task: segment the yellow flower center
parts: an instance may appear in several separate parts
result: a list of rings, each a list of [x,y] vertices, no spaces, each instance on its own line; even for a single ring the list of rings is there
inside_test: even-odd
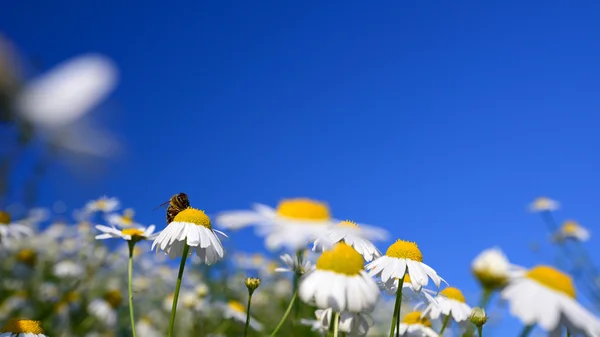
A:
[[[441,291],[440,290],[440,294],[443,295],[448,298],[451,299],[455,300],[459,302],[466,303],[466,302],[465,298],[463,294],[459,289],[452,287],[448,287]]]
[[[402,240],[398,240],[388,248],[385,255],[396,258],[415,260],[413,261],[422,262],[423,260],[423,256],[416,243]]]
[[[427,317],[421,317],[422,313],[418,311],[414,311],[416,312],[411,312],[405,315],[402,321],[403,323],[408,324],[419,324],[427,327],[431,327],[432,325],[430,321]]]
[[[231,301],[228,302],[228,305],[231,310],[242,313],[245,313],[245,307],[239,302],[231,300]]]
[[[96,202],[96,204],[97,208],[101,210],[105,210],[106,209],[108,205],[106,201],[107,200],[101,199]]]
[[[121,305],[123,298],[121,294],[118,290],[112,290],[107,292],[106,292],[103,298],[113,309],[116,309]]]
[[[317,261],[316,265],[316,269],[332,271],[336,273],[348,275],[358,275],[364,268],[362,256],[350,246],[342,242],[335,245],[331,250],[323,252]]]
[[[135,212],[131,209],[127,209],[124,211],[121,221],[122,219],[123,224],[127,225],[131,225],[133,222],[133,218],[135,214]]]
[[[562,293],[574,299],[576,296],[576,292],[573,283],[572,278],[568,275],[563,273],[552,267],[540,265],[533,268],[528,271],[526,275],[527,278],[534,280],[543,285],[551,289]]]
[[[0,331],[6,333],[13,333],[18,334],[22,333],[43,334],[44,330],[42,329],[40,321],[28,320],[17,320],[13,319],[8,321],[5,325]]]
[[[11,217],[9,213],[2,211],[0,211],[0,225],[7,225],[11,223]]]
[[[32,267],[34,266],[37,260],[37,255],[35,251],[31,249],[21,249],[17,254],[16,259],[20,262],[29,266]]]
[[[324,221],[330,219],[330,213],[329,208],[325,203],[305,198],[298,198],[296,199],[287,199],[280,202],[277,208],[277,214],[282,217],[306,221]]]
[[[122,234],[125,235],[129,235],[133,238],[136,237],[140,238],[143,237],[144,232],[138,229],[132,228],[127,228],[122,230]]]
[[[575,234],[578,230],[580,227],[578,223],[572,220],[568,220],[567,222],[566,220],[562,226],[562,232],[566,234]]]
[[[183,222],[192,223],[196,225],[205,227],[206,228],[211,229],[211,223],[210,218],[206,215],[204,211],[190,207],[180,212],[174,217],[173,221],[179,222]]]
[[[72,291],[68,291],[64,296],[64,300],[67,302],[74,302],[79,301],[80,297],[80,294],[76,292]]]
[[[360,227],[356,224],[356,222],[350,220],[346,220],[339,223],[338,226],[349,227],[356,228]]]

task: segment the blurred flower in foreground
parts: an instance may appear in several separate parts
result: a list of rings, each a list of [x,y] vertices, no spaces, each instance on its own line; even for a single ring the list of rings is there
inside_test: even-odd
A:
[[[529,205],[530,211],[535,212],[554,211],[559,209],[560,208],[560,204],[559,202],[546,197],[538,197]]]
[[[153,243],[151,249],[156,248],[165,251],[172,259],[182,256],[185,244],[189,245],[191,249],[188,254],[191,255],[194,250],[202,262],[210,265],[224,257],[224,249],[216,233],[226,237],[225,233],[212,229],[210,218],[201,210],[193,208],[187,208],[176,215],[173,220],[158,236]]]
[[[381,253],[371,241],[384,240],[388,239],[388,234],[385,230],[375,227],[365,225],[361,225],[349,220],[345,220],[330,229],[326,237],[328,242],[323,242],[323,239],[318,239],[314,242],[313,251],[323,251],[330,245],[343,241],[354,248],[358,253],[362,255],[366,262],[369,262],[376,258],[380,257]]]
[[[112,327],[116,324],[117,320],[117,310],[120,306],[122,302],[123,298],[119,290],[111,290],[106,292],[102,298],[96,299],[91,302],[88,306],[88,311],[92,314],[104,324],[110,327]]]
[[[46,337],[43,330],[41,326],[41,322],[32,320],[9,320],[4,327],[0,329],[0,337]]]
[[[508,281],[510,275],[509,273],[510,263],[502,251],[497,248],[491,248],[483,251],[474,259],[471,265],[471,270],[484,289],[491,291],[496,290],[504,286]]]
[[[246,317],[247,315],[245,306],[239,302],[235,301],[229,301],[228,303],[222,306],[223,310],[223,314],[225,318],[232,319],[242,324],[246,322]],[[253,329],[260,332],[263,328],[262,324],[261,324],[252,317],[250,317],[249,325]]]
[[[561,242],[565,240],[570,239],[577,241],[586,241],[590,239],[590,234],[588,230],[575,221],[571,220],[566,220],[557,232],[555,233],[554,238],[556,241]]]
[[[286,266],[287,267],[279,267],[275,269],[275,272],[293,272],[299,274],[297,275],[302,275],[307,272],[313,269],[313,267],[309,261],[305,259],[301,261],[297,255],[293,256],[285,254],[280,256],[281,259]]]
[[[438,276],[434,269],[423,263],[423,256],[416,243],[402,240],[398,240],[390,246],[385,255],[378,258],[367,265],[366,268],[371,276],[381,276],[381,281],[386,282],[392,278],[402,279],[405,274],[409,276],[413,286],[416,291],[420,291],[423,286],[427,286],[430,277],[433,281],[438,289],[443,279]]]
[[[87,203],[85,207],[85,213],[87,214],[102,211],[100,212],[108,213],[112,212],[119,208],[120,204],[119,200],[117,198],[113,197],[110,198],[106,196],[104,196],[96,200],[93,200]]]
[[[509,283],[501,293],[502,297],[509,302],[511,314],[517,317],[527,326],[536,324],[553,336],[559,336],[563,327],[567,328],[572,335],[584,334],[588,336],[595,336],[600,335],[600,321],[577,302],[575,289],[571,277],[552,267],[542,265],[514,274]]]
[[[136,324],[137,333],[141,336],[146,337],[162,337],[161,333],[156,328],[152,323],[151,319],[150,319],[146,317],[142,317]]]
[[[230,211],[219,214],[216,219],[217,225],[223,228],[236,229],[252,225],[257,225],[257,232],[261,235],[266,236],[266,247],[273,250],[283,247],[295,251],[304,248],[307,244],[320,238],[325,239],[330,228],[337,224],[331,217],[329,207],[323,202],[305,198],[283,199],[276,209],[260,204],[254,204],[254,211]]]
[[[379,299],[380,291],[374,280],[364,271],[363,258],[351,247],[344,243],[338,243],[331,250],[324,252],[317,261],[315,269],[302,276],[299,289],[299,295],[302,300],[310,304],[315,303],[318,308],[323,309],[331,308],[336,312],[348,311],[353,312],[371,311]]]
[[[431,322],[426,317],[422,317],[422,313],[417,311],[411,312],[405,315],[400,324],[399,328],[400,336],[407,337],[438,337],[438,334],[431,328],[432,326]]]
[[[437,319],[442,315],[447,316],[451,315],[454,320],[459,323],[469,319],[473,308],[466,304],[465,297],[459,289],[452,287],[447,287],[441,291],[439,295],[435,297],[435,301],[430,303],[423,311],[423,315],[427,315],[432,319]]]
[[[365,314],[345,312],[341,312],[339,319],[339,331],[354,336],[365,336],[368,332],[370,327],[373,323],[369,316]],[[317,309],[315,312],[316,320],[301,319],[301,324],[307,325],[311,325],[311,330],[326,333],[330,326],[333,312],[331,308],[326,309]]]
[[[0,246],[10,246],[13,244],[13,240],[17,240],[21,239],[26,236],[32,235],[32,230],[28,227],[18,222],[12,222],[10,214],[6,212],[0,211]]]

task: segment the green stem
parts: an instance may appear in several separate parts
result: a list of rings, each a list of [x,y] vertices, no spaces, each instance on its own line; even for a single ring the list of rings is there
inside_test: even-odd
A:
[[[478,306],[481,308],[486,309],[490,301],[493,291],[489,289],[484,289]]]
[[[247,305],[247,313],[245,327],[244,333],[244,337],[246,337],[248,333],[248,329],[250,320],[250,308],[251,304],[252,292],[250,292],[249,295]]]
[[[231,322],[230,320],[224,320],[222,324],[216,329],[214,333],[215,335],[220,334],[225,332],[229,326]]]
[[[442,327],[440,331],[439,336],[442,336],[445,330],[448,325],[450,318],[450,313],[451,315],[450,311],[449,313],[444,320]]]
[[[477,329],[478,329],[478,333],[479,337],[483,337],[482,330],[482,326],[478,326]]]
[[[406,274],[401,278],[403,279],[399,279],[397,289],[394,310],[392,320],[389,337],[393,337],[394,335],[394,330],[396,330],[396,334],[398,337],[399,333],[400,308],[401,306],[402,296],[402,292],[404,280]]]
[[[528,325],[527,327],[526,325],[520,335],[520,337],[524,337],[528,336],[533,329],[534,327],[534,325]]]
[[[169,328],[168,337],[172,337],[174,329],[176,313],[178,298],[182,281],[183,274],[188,253],[189,249],[187,242],[184,245],[177,281],[173,299],[172,310],[170,320]]]
[[[340,313],[338,312],[336,312],[334,316],[334,320],[333,321],[334,326],[333,337],[338,337],[339,331],[339,319]]]
[[[570,337],[570,333],[569,330],[567,330],[566,337]]]
[[[271,334],[272,335],[269,336],[274,337],[283,325],[283,324],[290,313],[298,295],[298,294],[297,290],[293,295],[293,296],[287,309],[282,318],[278,324],[275,329]]]
[[[128,287],[129,309],[132,332],[132,337],[136,337],[136,333],[134,313],[133,298],[132,284],[133,264],[133,257],[135,242],[133,237],[132,240],[128,241],[129,249],[128,273]]]

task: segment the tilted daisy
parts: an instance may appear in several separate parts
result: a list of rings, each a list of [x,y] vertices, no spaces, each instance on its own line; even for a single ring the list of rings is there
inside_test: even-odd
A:
[[[119,200],[114,197],[110,198],[106,196],[104,196],[98,199],[88,202],[85,207],[85,213],[101,212],[108,213],[113,212],[119,208],[120,204]]]
[[[239,302],[235,301],[229,301],[228,303],[222,306],[223,310],[223,314],[225,318],[232,319],[240,323],[245,323],[247,315],[245,306]],[[250,317],[249,325],[253,330],[257,331],[261,331],[263,328],[262,324],[257,321],[252,317]]]
[[[363,257],[347,244],[340,242],[330,250],[324,252],[317,261],[316,269],[304,274],[300,280],[299,295],[302,300],[310,304],[315,303],[318,308],[324,309],[331,308],[336,312],[348,311],[353,312],[366,312],[371,311],[379,299],[380,291],[374,280],[364,271]]]
[[[590,234],[588,230],[575,221],[571,220],[566,220],[563,224],[554,235],[555,240],[559,242],[570,239],[572,240],[579,241],[583,242],[589,240]]]
[[[538,212],[553,211],[557,210],[561,207],[559,202],[546,197],[537,197],[529,206],[530,211],[534,212]]]
[[[580,305],[576,300],[576,292],[571,277],[552,267],[540,265],[513,275],[509,283],[501,293],[502,298],[508,301],[511,314],[517,317],[527,326],[535,324],[550,333],[551,336],[561,336],[563,328],[567,328],[571,335],[585,334],[587,336],[600,336],[600,322],[595,316]]]
[[[472,272],[484,289],[495,290],[503,287],[508,282],[510,275],[511,265],[502,251],[496,247],[482,251],[473,261],[471,267]]]
[[[136,228],[127,228],[120,230],[114,227],[110,227],[101,225],[97,225],[96,228],[97,229],[104,234],[96,235],[95,239],[100,240],[112,238],[120,238],[129,241],[133,240],[135,241],[146,240],[155,238],[158,234],[154,234],[155,225],[151,225],[146,228],[142,227]]]
[[[327,234],[326,242],[323,242],[323,239],[318,239],[314,242],[313,251],[319,252],[325,250],[330,245],[342,241],[351,246],[360,254],[362,255],[366,262],[369,262],[376,258],[380,257],[381,253],[371,241],[386,240],[388,236],[388,232],[380,228],[364,225],[359,225],[354,222],[349,220],[345,220],[332,227]]]
[[[22,224],[18,222],[13,222],[9,213],[0,210],[0,246],[11,246],[14,244],[13,240],[19,240],[34,233],[29,227]]]
[[[47,337],[42,327],[40,321],[28,320],[18,320],[14,319],[8,321],[0,330],[0,337]]]
[[[222,213],[216,217],[216,223],[221,227],[235,229],[251,225],[257,225],[257,233],[266,237],[265,242],[268,249],[275,250],[283,247],[295,251],[303,248],[309,243],[321,238],[325,240],[329,229],[337,223],[332,219],[329,208],[325,203],[305,198],[281,200],[276,209],[260,204],[254,204],[254,211],[233,211]]]
[[[411,279],[409,275],[405,275],[403,285],[402,294],[403,298],[406,298],[412,300],[422,300],[426,303],[435,302],[434,296],[438,293],[429,289],[422,288],[416,291],[415,288],[412,284]],[[385,291],[389,295],[395,295],[398,289],[399,279],[395,278],[391,278],[386,282],[380,282],[378,283],[381,289]]]
[[[182,256],[185,244],[190,246],[189,256],[195,250],[198,257],[205,263],[210,265],[224,257],[224,249],[216,233],[226,237],[224,233],[213,229],[211,223],[210,218],[201,210],[190,207],[178,213],[162,232],[158,236],[154,241],[152,245],[152,251],[156,247],[169,255],[172,259]]]
[[[282,273],[285,272],[293,272],[299,274],[297,275],[302,275],[314,268],[308,259],[300,259],[298,255],[292,256],[288,254],[284,254],[280,256],[280,258],[286,267],[278,267],[273,271]]]
[[[424,317],[421,312],[415,311],[405,315],[400,324],[399,329],[400,336],[407,337],[439,337],[438,333],[433,330],[431,322],[428,318]]]
[[[123,214],[112,213],[107,215],[106,218],[109,224],[119,227],[137,227],[141,226],[138,223],[134,222],[133,218],[135,214],[134,210],[130,208],[123,210]]]
[[[438,289],[442,280],[432,268],[422,262],[423,256],[416,243],[400,240],[398,240],[387,249],[386,254],[369,263],[366,268],[371,276],[380,276],[382,281],[386,282],[392,278],[399,279],[403,278],[405,274],[409,276],[412,284],[416,291],[420,291],[423,286],[427,286],[430,277]]]
[[[470,306],[466,304],[465,297],[459,289],[452,287],[448,287],[439,292],[438,296],[435,297],[435,302],[429,303],[423,311],[423,315],[427,315],[432,319],[436,319],[440,317],[440,315],[451,316],[458,323],[460,323],[469,320],[472,310]]]
[[[110,290],[105,293],[103,297],[94,300],[89,303],[88,307],[88,311],[104,324],[111,327],[116,324],[117,316],[117,310],[120,306],[122,302],[123,298],[120,291],[116,290]]]

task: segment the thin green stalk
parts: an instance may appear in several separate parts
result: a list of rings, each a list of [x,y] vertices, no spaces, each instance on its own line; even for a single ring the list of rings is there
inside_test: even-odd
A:
[[[246,337],[248,333],[248,329],[250,320],[250,308],[251,304],[252,292],[250,292],[249,295],[247,305],[247,313],[245,327],[244,333],[244,337]]]
[[[278,324],[275,329],[271,334],[272,335],[269,336],[274,337],[278,331],[279,331],[286,319],[289,315],[297,298],[298,294],[297,290],[293,295],[293,296],[287,309],[282,318]]]
[[[394,335],[394,330],[396,330],[396,334],[398,337],[399,333],[400,308],[401,307],[402,297],[402,292],[404,280],[406,274],[402,277],[403,278],[399,280],[397,289],[394,309],[390,331],[389,337],[393,337]]]
[[[486,309],[490,301],[493,290],[488,289],[484,289],[478,306],[481,308]]]
[[[128,287],[129,309],[132,332],[132,337],[136,337],[136,333],[134,313],[133,298],[132,284],[133,264],[133,257],[135,242],[132,237],[132,240],[128,241],[129,249],[128,273]]]
[[[168,333],[168,337],[172,337],[174,329],[177,305],[182,279],[189,248],[187,241],[184,245],[180,266],[178,274],[178,277],[174,294],[172,309]]]
[[[482,326],[478,326],[477,329],[478,329],[478,333],[479,337],[483,337],[482,330]]]
[[[527,327],[526,325],[520,335],[520,337],[524,337],[528,336],[533,329],[534,327],[534,325],[528,325]]]
[[[338,312],[336,312],[334,316],[334,320],[333,322],[334,326],[333,337],[338,337],[339,331],[339,321],[340,313]]]
[[[570,337],[570,333],[569,330],[567,330],[566,337]]]
[[[440,331],[439,336],[442,336],[445,330],[448,325],[450,318],[450,313],[449,313],[444,320],[442,327]]]

